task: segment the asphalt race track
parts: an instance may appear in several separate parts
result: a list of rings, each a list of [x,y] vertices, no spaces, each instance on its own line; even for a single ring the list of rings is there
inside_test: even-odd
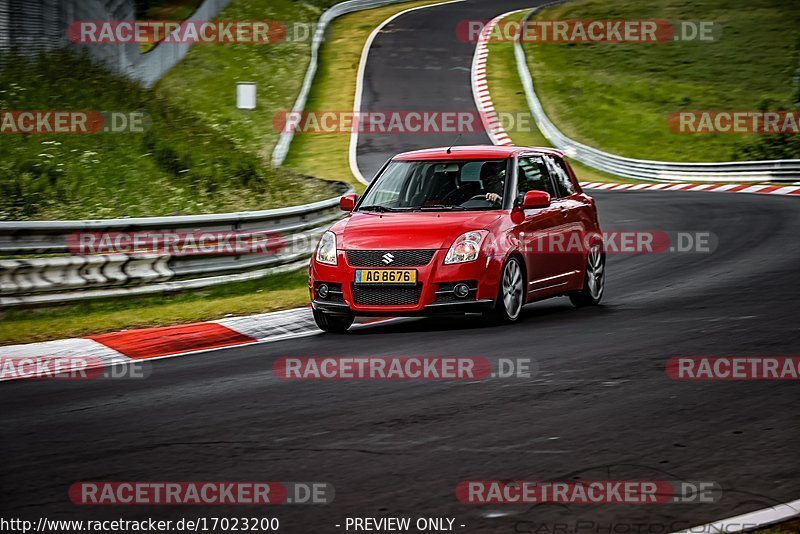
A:
[[[77,480],[319,480],[333,483],[338,494],[333,506],[283,506],[275,511],[287,532],[333,532],[345,516],[409,514],[455,517],[472,532],[513,532],[517,521],[581,520],[701,523],[797,498],[798,391],[794,382],[686,382],[669,380],[663,368],[667,358],[678,355],[794,355],[797,338],[798,217],[797,199],[751,195],[652,192],[597,194],[605,229],[711,230],[720,238],[717,251],[707,255],[659,254],[609,257],[605,306],[576,311],[564,297],[528,306],[518,325],[484,328],[480,321],[418,320],[373,327],[345,336],[323,335],[154,362],[150,379],[128,381],[9,383],[0,388],[3,419],[0,507],[14,515],[58,517],[163,517],[249,515],[241,509],[163,508],[130,507],[78,510],[67,499],[67,487]],[[486,518],[492,510],[458,503],[453,492],[458,481],[470,479],[562,479],[575,472],[590,478],[661,478],[717,481],[730,490],[719,504],[542,508],[510,516]],[[280,356],[323,356],[328,355],[401,355],[529,357],[538,362],[539,372],[532,379],[497,379],[480,382],[283,382],[271,377],[272,362]]]
[[[470,111],[477,112],[471,87],[470,70],[476,43],[459,41],[455,33],[460,20],[487,21],[500,14],[513,10],[536,6],[547,2],[539,0],[496,0],[479,2],[472,0],[434,6],[409,12],[391,21],[373,41],[364,74],[361,106],[362,111]],[[362,133],[358,137],[357,156],[359,168],[366,179],[370,180],[388,159],[399,152],[427,147],[446,146],[456,137],[433,133],[408,134],[396,136],[377,133],[372,134]],[[465,133],[458,141],[459,145],[492,144],[487,134],[481,133]]]
[[[664,369],[668,357],[691,355],[791,356],[797,354],[800,247],[799,199],[745,194],[596,191],[603,229],[709,231],[718,237],[718,247],[710,254],[609,255],[604,306],[577,310],[564,298],[528,305],[518,325],[490,327],[478,320],[422,319],[375,325],[344,336],[319,335],[153,362],[152,376],[145,380],[5,383],[0,390],[2,438],[0,442],[0,506],[5,516],[40,518],[248,517],[275,514],[284,533],[342,532],[343,518],[388,515],[454,517],[462,532],[553,532],[557,522],[594,521],[580,533],[638,532],[629,524],[649,523],[651,533],[667,532],[800,498],[798,388],[794,382],[687,382],[668,379]],[[375,51],[392,59],[388,63],[369,56],[364,109],[408,109],[415,98],[390,77],[402,77],[407,88],[429,78],[431,86],[417,93],[432,110],[445,100],[472,105],[467,71],[473,45],[456,41],[448,21],[464,18],[485,18],[530,2],[453,3],[400,16],[377,40]],[[328,481],[336,487],[336,502],[327,506],[235,507],[102,507],[78,509],[67,499],[67,488],[77,480],[237,480]],[[573,477],[707,480],[720,482],[725,491],[720,502],[711,504],[500,507],[470,506],[456,501],[455,488],[460,481],[482,479],[564,479]],[[538,368],[533,377],[472,382],[286,382],[272,377],[272,363],[281,356],[383,356],[475,356],[535,359]],[[359,142],[359,161],[365,176],[396,151],[442,142],[376,136]],[[412,34],[408,27],[441,28],[441,33]],[[418,67],[436,60],[439,71]],[[413,67],[400,69],[400,56]]]

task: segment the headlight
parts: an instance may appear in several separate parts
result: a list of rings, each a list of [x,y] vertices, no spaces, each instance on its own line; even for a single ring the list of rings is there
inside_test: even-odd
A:
[[[323,234],[317,247],[316,256],[316,261],[324,264],[333,265],[337,265],[337,258],[336,237],[333,232],[328,231]]]
[[[485,230],[467,232],[458,237],[451,246],[444,260],[444,264],[454,264],[475,261],[478,257],[483,239],[489,233]]]

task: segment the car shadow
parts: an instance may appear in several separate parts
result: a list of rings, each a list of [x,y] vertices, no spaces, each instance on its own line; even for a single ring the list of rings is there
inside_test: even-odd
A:
[[[410,318],[387,322],[380,322],[352,329],[347,334],[351,336],[365,336],[382,334],[460,331],[465,330],[515,328],[525,324],[532,325],[547,325],[551,323],[558,323],[568,317],[572,320],[579,318],[591,318],[614,313],[614,307],[603,305],[581,308],[575,308],[567,298],[556,298],[548,300],[532,303],[523,307],[518,322],[510,325],[495,324],[477,314],[471,315],[458,314],[429,317]]]

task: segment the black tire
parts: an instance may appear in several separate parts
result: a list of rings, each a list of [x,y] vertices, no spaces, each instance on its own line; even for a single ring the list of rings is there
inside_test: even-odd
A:
[[[314,319],[318,327],[325,332],[341,334],[345,333],[347,331],[354,321],[354,316],[351,314],[327,314],[316,310],[312,310]]]
[[[573,305],[577,307],[595,306],[599,304],[603,296],[605,283],[605,266],[606,256],[600,245],[592,245],[587,256],[583,287],[580,291],[570,294],[569,297]]]
[[[519,258],[515,256],[511,256],[504,264],[499,282],[498,293],[493,310],[490,313],[490,317],[495,323],[504,324],[516,322],[519,318],[521,314],[521,310],[525,303],[527,283],[524,268]],[[513,295],[509,292],[509,283],[511,282],[514,290]]]

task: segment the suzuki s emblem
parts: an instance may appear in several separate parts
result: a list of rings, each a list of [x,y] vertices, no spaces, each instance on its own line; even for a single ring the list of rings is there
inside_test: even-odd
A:
[[[394,260],[394,255],[390,253],[387,253],[382,256],[382,262],[387,265],[393,262]]]

